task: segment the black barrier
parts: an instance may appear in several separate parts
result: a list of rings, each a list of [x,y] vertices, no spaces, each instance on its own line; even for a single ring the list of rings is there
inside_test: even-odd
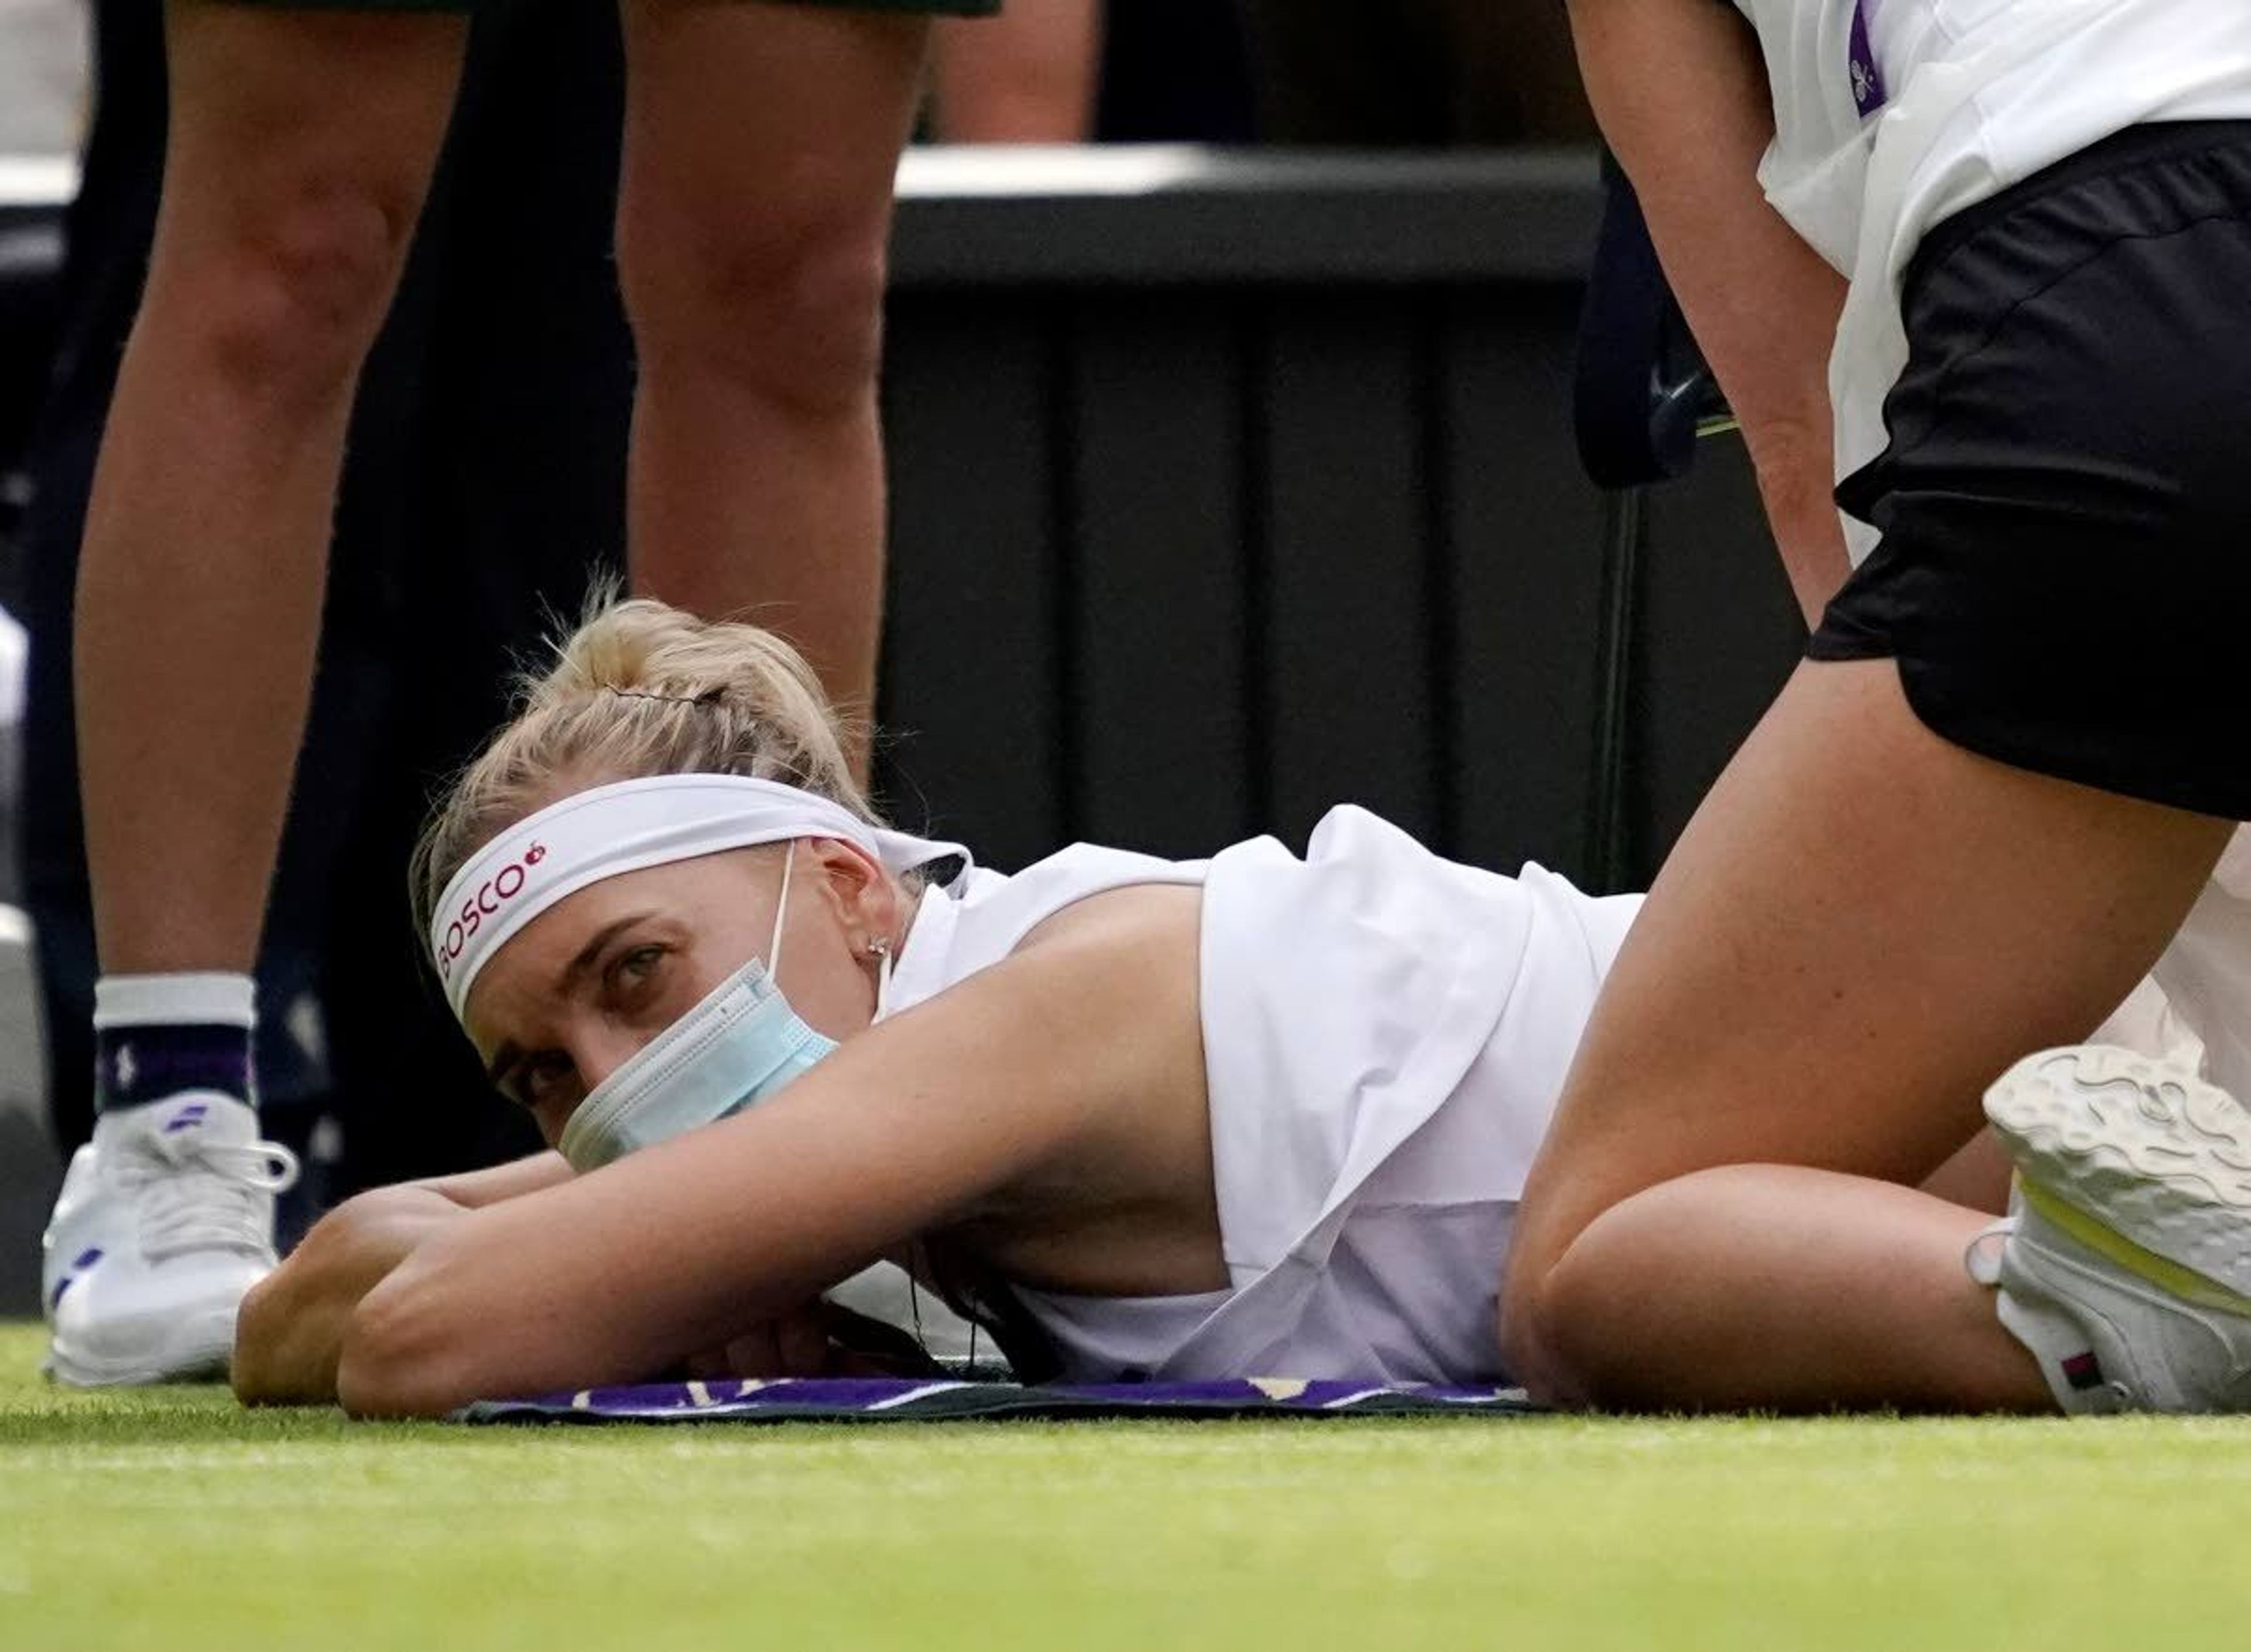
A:
[[[1795,657],[1799,627],[1735,445],[1707,443],[1696,472],[1641,501],[1633,556],[1620,563],[1602,498],[1582,474],[1571,421],[1575,337],[1603,197],[1592,152],[1500,152],[1426,157],[1161,149],[1016,156],[952,151],[916,156],[904,171],[894,256],[888,406],[895,507],[884,722],[900,734],[884,764],[892,802],[1014,866],[1078,837],[1186,855],[1263,830],[1298,840],[1332,802],[1361,801],[1455,854],[1504,868],[1532,857],[1601,886],[1643,882]]]

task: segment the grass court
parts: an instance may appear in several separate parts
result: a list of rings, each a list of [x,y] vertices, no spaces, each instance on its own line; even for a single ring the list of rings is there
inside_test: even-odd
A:
[[[657,1652],[703,1647],[1147,1652],[1155,1648],[1401,1649],[1954,1649],[2178,1652],[2251,1645],[2251,1420],[1999,1421],[1397,1420],[494,1429],[350,1424],[327,1412],[244,1413],[218,1387],[78,1393],[38,1377],[38,1328],[0,1326],[0,1648],[8,1652],[235,1652],[276,1648]]]

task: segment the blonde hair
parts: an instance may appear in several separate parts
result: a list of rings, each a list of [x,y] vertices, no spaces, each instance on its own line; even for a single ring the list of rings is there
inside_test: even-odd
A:
[[[847,729],[804,659],[779,636],[749,624],[709,622],[653,599],[617,600],[613,592],[599,591],[576,631],[555,641],[553,664],[519,679],[512,719],[457,777],[424,827],[410,864],[409,882],[418,924],[425,930],[451,877],[489,840],[548,804],[598,785],[675,773],[728,773],[782,782],[825,797],[871,825],[883,825],[852,774],[846,753]]]

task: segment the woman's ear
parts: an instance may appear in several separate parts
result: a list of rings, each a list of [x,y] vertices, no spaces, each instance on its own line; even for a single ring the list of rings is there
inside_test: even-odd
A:
[[[856,845],[839,839],[814,839],[800,844],[800,854],[812,849],[821,869],[821,892],[848,937],[890,937],[899,916],[899,890],[879,862]]]

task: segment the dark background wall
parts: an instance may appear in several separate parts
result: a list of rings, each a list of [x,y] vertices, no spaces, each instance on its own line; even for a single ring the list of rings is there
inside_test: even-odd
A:
[[[894,499],[892,601],[883,708],[890,800],[1012,867],[1079,837],[1187,856],[1263,830],[1296,841],[1333,803],[1361,802],[1458,856],[1507,869],[1531,857],[1595,884],[1640,884],[1795,658],[1799,628],[1735,444],[1712,442],[1691,478],[1647,496],[1626,614],[1623,842],[1607,854],[1599,840],[1605,552],[1617,508],[1580,475],[1569,425],[1575,335],[1599,189],[1590,154],[1534,151],[1417,159],[1268,154],[1185,158],[1172,173],[1146,156],[1089,157],[1074,184],[1017,167],[1013,188],[992,192],[945,159],[911,175],[896,249],[889,397]],[[1003,158],[985,162],[987,183],[1011,177]]]

